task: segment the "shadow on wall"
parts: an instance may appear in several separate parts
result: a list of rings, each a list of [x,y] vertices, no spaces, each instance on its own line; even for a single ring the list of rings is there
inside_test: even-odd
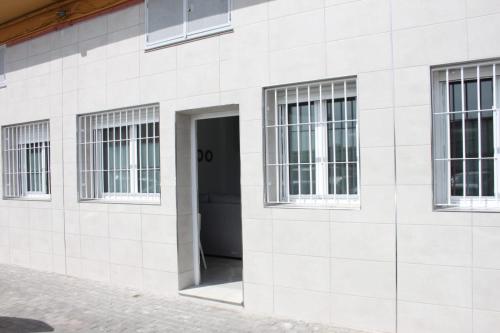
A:
[[[35,54],[27,54],[29,58],[28,61],[17,61],[20,60],[25,60],[26,57],[18,58],[18,52],[12,52],[16,57],[11,59],[9,48],[15,48],[20,45],[7,46],[5,71],[8,79],[9,72],[14,72],[24,68],[36,66],[45,63],[49,63],[59,58],[67,57],[78,54],[83,58],[87,57],[92,50],[104,47],[108,45],[117,43],[144,34],[144,18],[138,17],[144,12],[138,8],[143,4],[119,10],[115,12],[96,17],[91,19],[35,38],[37,45],[42,44],[46,45],[46,50]],[[131,11],[132,15],[137,15],[137,24],[125,27],[116,31],[105,31],[99,34],[95,34],[91,37],[83,40],[79,40],[78,35],[79,27],[86,24],[94,25],[96,27],[102,26],[103,30],[107,29],[106,16],[117,15],[126,11]],[[204,0],[193,0],[193,3],[198,7],[197,16],[192,17],[195,21],[212,20],[219,15],[221,10],[224,10],[224,6],[206,6]],[[161,19],[150,23],[150,33],[159,32],[163,30],[168,30],[175,29],[180,22],[174,18],[172,12],[159,14]],[[275,0],[232,0],[232,11],[233,13],[241,9],[273,1]],[[132,16],[124,14],[124,19],[128,19]],[[20,44],[30,43],[34,40],[29,40]],[[224,2],[223,0],[219,0],[215,2]]]
[[[42,321],[31,319],[11,317],[0,317],[0,332],[9,333],[24,333],[47,332],[53,332],[54,328]]]

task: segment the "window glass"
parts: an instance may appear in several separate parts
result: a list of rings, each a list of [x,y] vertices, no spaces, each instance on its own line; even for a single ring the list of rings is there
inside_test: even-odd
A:
[[[192,32],[202,31],[227,24],[229,23],[229,0],[187,0],[188,4],[188,33],[194,33]]]
[[[485,196],[494,196],[494,183],[495,171],[494,173],[495,161],[492,159],[485,159],[481,164],[482,168],[481,172],[482,188],[481,186],[482,194]]]
[[[479,109],[478,108],[477,99],[478,95],[477,86],[477,80],[473,79],[475,80],[469,80],[465,81],[465,110],[470,111]]]
[[[481,118],[481,156],[486,157],[493,158],[494,156],[495,145],[493,140],[494,136],[494,116],[493,118],[494,112],[492,111],[487,111],[480,114]]]
[[[463,155],[463,133],[462,129],[463,121],[462,123],[463,113],[453,113],[449,115],[450,122],[449,120],[450,142],[450,150],[451,158],[461,158]]]
[[[159,180],[160,163],[159,154],[159,141],[158,132],[159,128],[158,123],[153,124],[143,124],[139,126],[139,134],[140,144],[137,152],[138,156],[138,161],[139,171],[138,169],[139,189],[139,193],[154,193],[159,192],[160,181]]]
[[[463,168],[464,164],[462,160],[452,160],[450,161],[451,173],[451,195],[454,196],[462,196],[464,192],[463,183],[464,185],[464,179]]]
[[[335,138],[335,162],[345,162],[346,160],[346,123],[344,122],[337,122],[334,124]]]
[[[42,193],[47,193],[48,173],[45,171],[49,169],[48,162],[49,151],[48,142],[38,142],[29,144],[24,147],[26,151],[26,167],[27,171],[26,180],[26,188],[27,192]]]
[[[465,150],[467,158],[477,158],[478,156],[479,143],[478,140],[478,130],[479,132],[478,123],[478,112],[464,112],[465,144]]]
[[[449,88],[451,111],[462,111],[462,94],[461,83],[459,82],[453,82],[449,84]]]
[[[481,103],[481,109],[485,110],[488,109],[492,109],[493,105],[493,84],[492,79],[483,79],[482,78],[480,87]]]
[[[349,172],[349,180],[348,178],[349,184],[349,194],[357,194],[358,189],[357,182],[357,172],[358,164],[356,163],[350,163],[348,164]]]
[[[130,186],[129,182],[128,165],[130,164],[129,153],[129,139],[128,134],[129,132],[127,126],[126,126],[103,129],[103,165],[105,170],[103,174],[104,188],[104,193],[128,193]]]
[[[41,185],[42,181],[41,182],[42,178],[40,174],[41,170],[41,166],[40,164],[42,159],[41,156],[41,152],[38,148],[38,143],[27,145],[26,151],[27,173],[28,171],[27,178],[27,192],[40,192],[42,187]]]
[[[147,0],[147,26],[148,30],[147,33],[148,43],[155,43],[183,36],[184,34],[184,5],[183,1],[175,0]]]
[[[357,123],[354,121],[350,121],[346,123],[347,129],[347,142],[348,148],[347,146],[348,161],[352,162],[353,161],[357,161]]]

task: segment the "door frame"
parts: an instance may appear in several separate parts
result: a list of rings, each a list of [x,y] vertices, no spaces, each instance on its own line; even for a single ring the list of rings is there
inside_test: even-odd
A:
[[[199,194],[198,191],[198,160],[197,127],[197,120],[232,117],[236,116],[239,117],[239,111],[237,110],[231,111],[209,112],[191,116],[190,126],[191,144],[191,199],[192,205],[191,213],[192,211],[193,248],[194,282],[195,286],[199,286],[201,277],[200,266],[199,232],[198,227]]]

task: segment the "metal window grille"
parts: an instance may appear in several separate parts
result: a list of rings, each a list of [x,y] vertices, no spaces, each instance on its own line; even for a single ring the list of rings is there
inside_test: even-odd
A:
[[[265,158],[266,176],[266,201],[270,204],[281,204],[286,203],[324,205],[359,205],[359,135],[357,105],[357,87],[355,78],[314,83],[310,83],[267,89],[265,91],[265,132],[266,154]]]
[[[79,116],[77,121],[78,137],[78,166],[79,196],[80,200],[94,200],[98,199],[119,201],[136,200],[158,201],[160,197],[160,160],[159,127],[159,105],[147,105],[136,107]]]
[[[434,177],[434,200],[436,206],[447,207],[488,208],[500,206],[500,168],[499,164],[500,146],[500,130],[498,102],[500,98],[500,77],[498,72],[500,68],[500,61],[435,68],[432,70],[433,86],[433,149]]]
[[[50,181],[50,130],[49,121],[36,122],[2,127],[2,143],[3,173],[3,194],[5,198],[32,198],[49,199],[51,194]]]

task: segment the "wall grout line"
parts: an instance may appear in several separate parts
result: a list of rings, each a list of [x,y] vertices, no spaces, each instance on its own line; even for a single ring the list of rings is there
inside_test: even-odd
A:
[[[271,246],[271,257],[272,273],[271,271],[272,279],[272,312],[276,314],[276,292],[275,269],[275,252],[274,235],[275,237],[274,224],[275,224],[273,210],[271,210],[270,218],[271,228],[271,239],[272,237]],[[269,3],[266,4],[267,18],[266,22],[267,32],[267,62],[270,67],[271,55],[271,48],[270,25],[270,12]],[[271,71],[268,71],[267,75],[268,79],[268,85],[271,81]],[[263,124],[265,124],[265,115],[263,115],[262,120]],[[260,188],[260,186],[256,186],[256,188]],[[265,112],[265,109],[262,110]]]
[[[61,168],[62,178],[62,204],[63,226],[64,254],[64,261],[65,265],[64,270],[65,275],[68,275],[67,263],[68,259],[67,250],[66,227],[66,218],[65,195],[65,184],[64,149],[64,86],[64,57],[61,62],[61,81],[60,104],[61,108],[60,112],[61,132],[61,143],[62,147],[61,151],[61,155],[63,163]],[[63,29],[59,34],[63,33],[66,31]],[[77,72],[77,85],[78,83],[78,69]],[[51,139],[49,136],[49,140]],[[78,133],[75,134],[78,135]]]
[[[391,49],[390,58],[392,77],[392,112],[393,120],[392,118],[393,126],[393,157],[394,197],[394,237],[395,265],[395,300],[394,304],[395,318],[394,328],[396,333],[398,332],[398,225],[397,202],[397,184],[398,186],[397,177],[397,148],[396,137],[397,133],[396,128],[396,105],[395,69],[394,52],[395,54],[394,45],[393,13],[393,7],[394,5],[393,0],[389,0],[390,33],[390,47]]]

